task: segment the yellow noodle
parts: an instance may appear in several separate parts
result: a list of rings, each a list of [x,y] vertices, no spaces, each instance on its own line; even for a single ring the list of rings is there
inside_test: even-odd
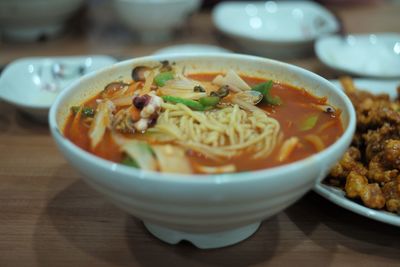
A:
[[[263,112],[251,112],[243,110],[237,105],[228,106],[223,108],[204,112],[194,111],[182,104],[172,104],[164,103],[162,106],[162,111],[156,125],[151,130],[159,136],[168,135],[178,144],[188,149],[194,150],[210,158],[215,159],[231,158],[239,155],[244,152],[252,153],[254,158],[260,158],[268,156],[273,150],[277,144],[280,138],[280,126],[278,122]]]

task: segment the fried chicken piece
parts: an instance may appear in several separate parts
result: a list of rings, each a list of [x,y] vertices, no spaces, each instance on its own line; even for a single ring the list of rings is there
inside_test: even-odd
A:
[[[372,208],[377,209],[381,209],[385,207],[386,201],[381,189],[377,183],[371,183],[373,184],[369,184],[362,189],[360,193],[360,195],[361,199],[366,206]]]
[[[366,206],[371,208],[380,209],[385,206],[386,201],[381,189],[377,183],[368,184],[368,180],[366,177],[355,172],[351,172],[347,177],[345,188],[346,194],[349,198],[355,198],[360,197],[363,202]]]
[[[361,157],[361,154],[358,148],[351,146],[345,153],[342,158],[332,169],[330,174],[332,178],[344,179],[348,176],[351,171],[358,173],[362,175],[366,175],[367,174],[367,170],[364,166],[360,161]]]
[[[385,183],[389,182],[395,178],[398,174],[398,170],[394,169],[389,169],[385,168],[385,160],[383,156],[383,152],[379,153],[370,160],[368,167],[369,167],[368,172],[368,178],[373,181],[380,183]]]
[[[393,212],[400,213],[400,174],[397,178],[392,181],[387,183],[383,186],[382,191],[385,197],[386,201],[386,207],[388,211]]]
[[[385,141],[383,151],[383,161],[384,159],[386,165],[394,169],[400,170],[400,139],[397,140],[391,139]]]
[[[400,139],[400,122],[397,126],[388,124],[390,123],[385,123],[378,129],[374,130],[370,130],[362,136],[364,140],[365,146],[366,144],[366,149],[365,153],[367,161],[371,160],[375,155],[384,150],[384,144],[386,140],[391,139]]]
[[[368,179],[363,175],[359,174],[355,172],[350,172],[347,178],[345,186],[345,189],[347,197],[352,198],[357,198],[360,194],[360,193],[368,184]]]
[[[359,104],[356,108],[357,122],[357,128],[362,130],[371,129],[375,129],[380,127],[387,122],[391,124],[400,124],[400,113],[395,110],[391,109],[391,105],[390,101],[370,99],[369,100],[365,100]]]

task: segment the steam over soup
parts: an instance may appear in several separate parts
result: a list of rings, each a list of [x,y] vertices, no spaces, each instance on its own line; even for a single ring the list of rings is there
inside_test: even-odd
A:
[[[277,81],[240,75],[233,70],[229,70],[225,73],[209,73],[183,74],[167,62],[161,62],[160,66],[153,68],[143,66],[135,67],[132,72],[132,80],[128,82],[116,81],[109,84],[97,95],[85,102],[80,106],[71,107],[71,114],[65,126],[64,135],[80,147],[100,157],[136,168],[175,173],[219,173],[255,170],[281,165],[305,158],[325,148],[334,142],[343,132],[339,110],[327,103],[327,99],[314,96],[304,90]]]

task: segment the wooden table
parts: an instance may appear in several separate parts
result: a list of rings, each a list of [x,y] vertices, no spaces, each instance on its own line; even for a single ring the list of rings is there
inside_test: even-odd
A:
[[[225,266],[400,266],[400,229],[362,217],[339,207],[312,192],[308,194],[291,207],[264,222],[258,232],[244,242],[231,247],[207,251],[197,249],[185,243],[174,246],[167,245],[150,235],[139,220],[121,211],[109,203],[82,181],[80,175],[68,165],[56,148],[50,136],[47,125],[38,123],[4,102],[0,102],[0,266]],[[205,11],[192,17],[188,25],[178,33],[174,41],[165,44],[145,46],[136,42],[125,28],[116,23],[112,16],[105,16],[107,9],[105,1],[95,1],[90,7],[85,20],[88,26],[83,29],[70,30],[57,39],[32,44],[0,43],[0,66],[20,57],[83,54],[108,54],[126,57],[149,54],[166,45],[185,43],[199,43],[216,44],[235,49],[233,45],[229,45],[224,38],[219,38],[212,25],[209,12]],[[341,17],[348,32],[400,31],[400,6],[395,4],[367,6],[335,7],[335,12]],[[324,67],[315,57],[289,61],[330,78],[339,75]]]

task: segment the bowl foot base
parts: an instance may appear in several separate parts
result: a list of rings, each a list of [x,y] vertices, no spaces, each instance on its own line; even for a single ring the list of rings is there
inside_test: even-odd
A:
[[[176,244],[183,240],[188,241],[197,247],[203,249],[210,249],[223,247],[235,244],[249,237],[256,232],[259,227],[261,223],[259,222],[241,227],[224,231],[216,232],[210,232],[194,233],[181,231],[163,227],[155,224],[144,222],[144,224],[148,231],[158,238],[167,243],[172,244]]]

